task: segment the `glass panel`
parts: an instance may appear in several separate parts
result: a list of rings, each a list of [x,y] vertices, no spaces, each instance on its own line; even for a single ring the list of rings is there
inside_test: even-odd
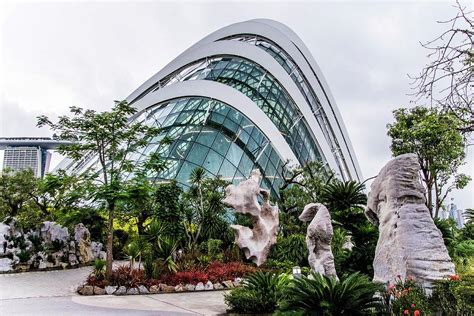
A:
[[[212,144],[215,138],[217,133],[216,131],[209,128],[203,128],[201,132],[199,134],[196,140],[196,142],[198,142],[206,146],[211,147]]]
[[[229,161],[225,160],[224,160],[221,167],[219,171],[219,174],[225,179],[223,180],[231,181],[235,173],[236,169]]]
[[[198,166],[188,162],[183,162],[178,174],[176,178],[176,180],[182,183],[186,183],[189,185],[190,185],[189,181],[189,177],[193,169],[197,168]]]
[[[210,150],[208,153],[206,158],[203,164],[203,167],[208,170],[208,171],[214,175],[217,175],[221,165],[224,158],[213,150]]]
[[[219,133],[220,134],[217,134],[214,142],[212,146],[212,149],[216,151],[222,155],[225,156],[229,147],[230,147],[230,142],[229,140],[225,138],[225,136]]]
[[[234,143],[232,143],[226,155],[226,159],[228,159],[234,166],[238,166],[243,153],[242,149],[239,147]]]
[[[207,154],[209,150],[209,148],[201,145],[197,143],[194,143],[194,144],[191,150],[190,150],[186,159],[187,160],[194,163],[198,165],[202,165]]]

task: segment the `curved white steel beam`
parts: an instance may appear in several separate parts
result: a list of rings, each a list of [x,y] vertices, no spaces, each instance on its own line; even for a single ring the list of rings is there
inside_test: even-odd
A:
[[[245,58],[259,65],[275,77],[275,78],[289,94],[304,117],[320,152],[320,154],[327,163],[333,168],[337,166],[335,159],[330,147],[325,138],[323,132],[318,123],[309,105],[296,85],[286,72],[275,59],[265,52],[257,47],[234,41],[230,42],[214,42],[201,46],[189,51],[187,54],[182,54],[172,61],[140,87],[136,93],[128,99],[131,102],[142,93],[154,85],[160,80],[172,73],[196,61],[215,56],[233,56]]]
[[[300,165],[296,157],[286,141],[279,131],[263,111],[251,100],[237,90],[226,85],[217,82],[205,80],[190,81],[178,82],[148,94],[133,104],[138,111],[131,119],[137,117],[145,110],[153,106],[166,101],[179,98],[196,96],[205,97],[223,102],[245,115],[254,125],[260,129],[265,136],[269,139],[282,161],[289,161],[294,165]]]

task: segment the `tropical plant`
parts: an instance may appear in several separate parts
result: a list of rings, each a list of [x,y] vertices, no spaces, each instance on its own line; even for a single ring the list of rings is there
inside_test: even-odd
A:
[[[177,246],[177,242],[169,237],[163,237],[160,241],[154,248],[153,246],[154,253],[154,257],[157,258],[156,262],[158,271],[155,272],[160,274],[170,272],[177,272],[177,265],[175,261]]]
[[[319,315],[365,315],[375,313],[381,306],[381,299],[374,295],[383,289],[383,285],[371,282],[367,276],[357,273],[342,277],[340,281],[335,278],[312,273],[310,277],[303,277],[293,279],[284,291],[284,298],[281,304],[282,310],[289,311],[300,311],[306,314]]]
[[[187,241],[187,248],[191,249],[202,241],[210,239],[220,239],[226,244],[230,244],[233,235],[229,227],[229,219],[226,218],[227,214],[226,209],[221,201],[224,197],[224,189],[228,183],[219,177],[213,178],[209,178],[203,168],[195,168],[190,175],[191,188],[183,195],[184,221],[185,233]]]
[[[225,301],[229,308],[229,312],[250,314],[271,313],[275,311],[278,307],[278,303],[282,297],[283,289],[287,284],[289,279],[288,275],[277,275],[271,272],[265,272],[259,271],[248,276],[243,283],[243,287],[234,289],[229,293],[224,295]]]
[[[348,210],[354,207],[361,206],[365,206],[367,203],[367,197],[365,193],[364,194],[365,187],[364,185],[353,180],[344,182],[339,180],[335,180],[323,187],[321,193],[321,200],[324,205],[331,211],[339,211]]]
[[[364,189],[364,185],[353,181],[342,182],[338,180],[334,180],[326,186],[322,188],[321,199],[324,204],[328,206],[335,230],[343,229],[346,235],[351,235],[352,250],[348,252],[341,248],[337,254],[342,256],[335,257],[337,263],[339,267],[339,271],[344,271],[349,273],[358,271],[371,276],[373,272],[372,264],[378,237],[378,230],[366,218],[363,207],[366,203],[367,199]],[[336,235],[335,237],[342,237]]]
[[[127,254],[130,261],[130,269],[133,269],[135,261],[141,254],[142,249],[141,249],[139,244],[136,240],[131,242],[130,242],[125,249],[126,253]]]
[[[445,245],[451,258],[454,262],[456,264],[457,270],[462,271],[471,266],[471,263],[474,259],[474,240],[465,238],[466,237],[463,230],[458,229],[454,220],[450,219],[441,219],[435,218],[434,222],[439,230],[441,231]],[[465,229],[470,228],[467,224]]]
[[[96,259],[93,264],[93,275],[98,279],[103,279],[105,276],[105,267],[106,263],[105,260],[100,259]]]
[[[351,250],[348,249],[350,248],[347,243],[351,243],[351,236],[347,234],[346,230],[340,227],[335,227],[333,233],[333,238],[331,243],[331,247],[334,258],[334,260],[336,271],[344,271],[344,266],[347,265],[347,261],[351,254]]]
[[[282,262],[291,262],[293,265],[304,266],[308,265],[308,251],[305,239],[305,235],[299,234],[292,234],[286,237],[278,237],[277,244],[273,246],[270,257]]]
[[[0,176],[0,215],[2,215],[1,220],[8,216],[13,217],[18,215],[30,200],[30,192],[33,191],[37,184],[37,179],[31,169],[16,171],[6,168]]]
[[[223,254],[221,248],[222,244],[222,240],[216,239],[209,239],[206,244],[207,248],[207,255],[213,260],[215,260],[222,261],[223,257]]]

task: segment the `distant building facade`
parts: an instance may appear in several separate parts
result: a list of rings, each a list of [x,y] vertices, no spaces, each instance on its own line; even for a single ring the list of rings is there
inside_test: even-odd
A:
[[[465,223],[464,218],[464,214],[463,210],[457,208],[457,206],[454,202],[454,198],[451,198],[451,202],[442,208],[441,215],[440,217],[443,219],[451,219],[455,221],[458,228],[463,228]]]
[[[48,172],[51,159],[51,152],[48,150],[54,150],[62,144],[67,144],[67,142],[55,140],[51,138],[35,137],[10,137],[8,138],[0,138],[0,150],[4,150],[3,170],[10,169],[17,171],[31,169],[37,178],[41,178]]]

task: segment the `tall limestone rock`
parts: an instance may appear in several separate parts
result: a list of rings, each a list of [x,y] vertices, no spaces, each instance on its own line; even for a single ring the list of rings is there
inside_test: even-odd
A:
[[[366,214],[370,221],[379,228],[379,235],[374,262],[374,281],[394,283],[398,275],[405,280],[409,275],[422,284],[424,288],[430,290],[434,281],[444,278],[455,273],[453,264],[444,243],[442,235],[434,223],[425,202],[424,189],[420,182],[419,173],[420,167],[416,154],[404,154],[392,159],[380,172],[372,184],[368,199]]]

